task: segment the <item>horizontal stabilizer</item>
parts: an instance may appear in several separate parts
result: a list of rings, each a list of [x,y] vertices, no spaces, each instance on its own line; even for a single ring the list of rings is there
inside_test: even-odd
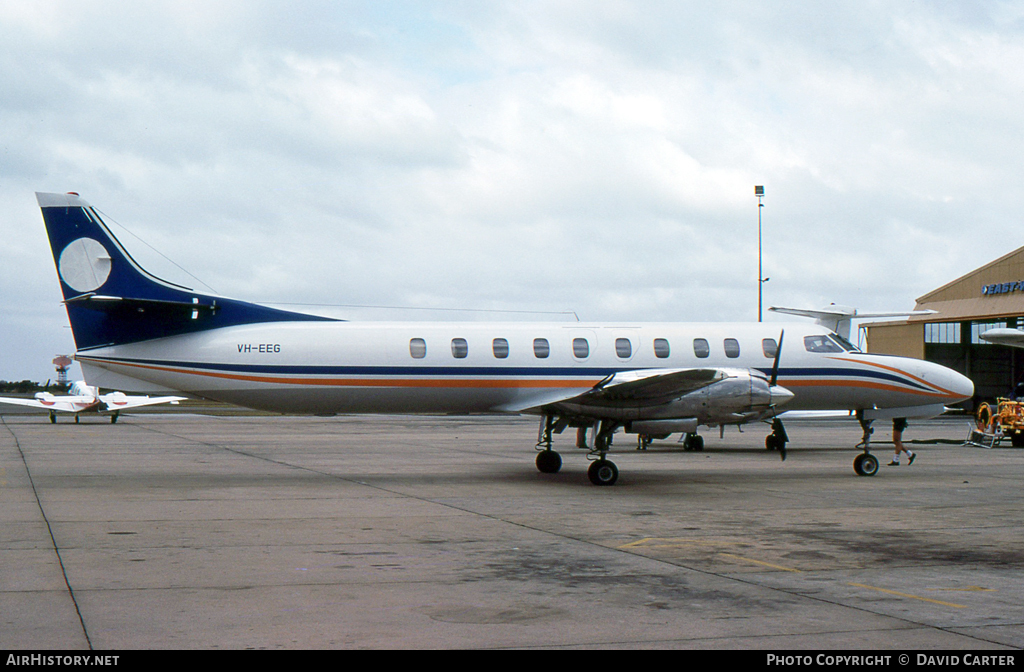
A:
[[[63,303],[80,305],[88,309],[111,312],[144,313],[169,317],[179,317],[183,319],[196,319],[203,315],[213,315],[218,311],[217,299],[211,299],[201,303],[197,298],[190,302],[152,299],[144,299],[99,295],[88,293],[68,299]]]
[[[907,311],[897,312],[879,312],[861,313],[856,308],[831,304],[830,306],[818,310],[781,307],[769,307],[769,311],[815,319],[816,323],[827,328],[846,339],[850,338],[851,320],[858,319],[893,318],[919,316],[934,314],[934,310]]]

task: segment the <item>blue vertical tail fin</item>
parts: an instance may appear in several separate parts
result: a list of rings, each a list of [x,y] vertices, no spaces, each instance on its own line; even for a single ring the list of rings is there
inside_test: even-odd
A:
[[[131,256],[106,225],[95,210],[75,193],[61,194],[37,193],[37,200],[42,211],[77,350],[128,343],[230,326],[267,322],[296,321],[332,321],[328,318],[275,309],[251,303],[195,292],[189,288],[161,280],[144,270]]]

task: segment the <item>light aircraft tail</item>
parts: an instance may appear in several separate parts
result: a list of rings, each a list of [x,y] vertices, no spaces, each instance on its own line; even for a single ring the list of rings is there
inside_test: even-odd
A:
[[[330,318],[279,310],[259,305],[195,292],[189,288],[162,280],[145,271],[130,255],[91,206],[74,193],[62,194],[36,193],[44,219],[77,349],[116,345],[230,326],[267,322],[296,321],[330,321]]]

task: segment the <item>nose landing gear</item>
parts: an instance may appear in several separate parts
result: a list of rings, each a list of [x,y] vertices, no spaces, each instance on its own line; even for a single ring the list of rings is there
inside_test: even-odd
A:
[[[878,459],[869,453],[870,445],[870,439],[873,432],[871,425],[873,421],[865,418],[862,410],[858,411],[856,416],[860,424],[863,433],[861,442],[856,445],[863,448],[864,452],[854,459],[853,467],[856,473],[861,476],[873,476],[878,472],[879,464]]]
[[[861,476],[873,476],[878,472],[879,464],[877,458],[869,453],[865,452],[856,456],[853,464],[855,472]]]

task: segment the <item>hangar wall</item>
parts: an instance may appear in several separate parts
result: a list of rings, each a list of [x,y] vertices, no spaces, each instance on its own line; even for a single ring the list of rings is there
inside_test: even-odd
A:
[[[979,335],[990,329],[1000,327],[1024,327],[1024,246],[1006,255],[918,298],[915,310],[933,310],[933,314],[914,317],[907,320],[862,325],[867,335],[867,351],[915,357],[945,365],[966,375],[974,381],[976,389],[975,403],[1007,395],[1024,376],[1024,350],[984,342]]]

